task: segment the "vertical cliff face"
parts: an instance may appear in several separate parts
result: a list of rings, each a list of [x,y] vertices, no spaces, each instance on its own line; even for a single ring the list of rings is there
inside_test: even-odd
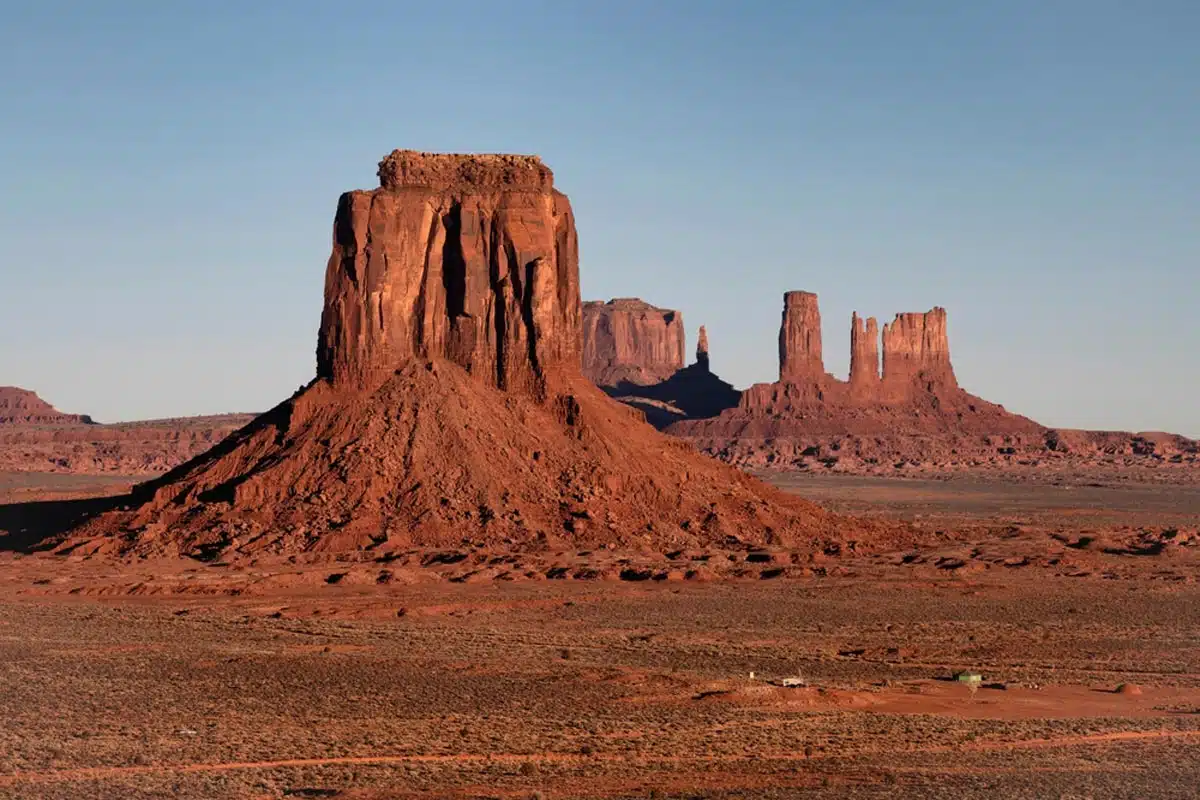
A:
[[[821,323],[817,294],[801,291],[785,292],[779,339],[780,382],[785,383],[798,383],[821,378],[825,375],[822,352]]]
[[[667,379],[685,365],[685,334],[682,315],[677,311],[655,307],[636,298],[618,298],[607,302],[589,301],[583,305],[583,352],[582,363],[585,376],[602,386],[615,386],[624,382],[642,385],[653,384]]]
[[[947,331],[947,318],[945,309],[937,307],[926,313],[898,313],[893,322],[884,326],[882,333],[883,355],[883,381],[892,388],[915,382],[932,383],[949,388],[956,388],[957,384],[950,361]]]
[[[877,321],[874,317],[863,319],[854,312],[851,322],[851,355],[849,381],[852,392],[857,395],[868,396],[875,392],[880,381],[879,340],[879,331]]]
[[[564,363],[579,363],[580,319],[577,240],[572,212],[566,196],[554,190],[552,173],[536,157],[439,155],[397,150],[380,162],[380,189],[345,193],[340,199],[334,223],[334,247],[326,272],[325,300],[317,349],[318,375],[344,388],[372,389],[410,358],[446,358],[503,389],[539,394],[546,376]]]

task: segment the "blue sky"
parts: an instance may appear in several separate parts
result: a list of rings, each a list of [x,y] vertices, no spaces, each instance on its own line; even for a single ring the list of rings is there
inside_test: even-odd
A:
[[[896,312],[947,306],[955,367],[966,389],[1051,425],[1200,433],[1200,7],[1194,0],[917,1],[504,3],[126,2],[93,3],[0,1],[0,155],[0,265],[0,383],[31,387],[63,409],[113,420],[267,408],[310,378],[333,211],[340,191],[374,186],[378,159],[393,148],[540,153],[577,209],[585,297],[636,296],[683,311],[692,347],[697,324],[709,326],[714,369],[738,386],[774,379],[781,294],[790,288],[817,291],[822,301],[827,369],[845,375],[851,311],[889,319]]]

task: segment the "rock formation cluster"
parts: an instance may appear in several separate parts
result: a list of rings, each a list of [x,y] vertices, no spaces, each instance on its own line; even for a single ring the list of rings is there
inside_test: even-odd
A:
[[[808,292],[786,293],[779,336],[779,382],[755,385],[742,392],[738,405],[712,418],[677,421],[666,430],[688,439],[704,451],[745,467],[796,466],[808,460],[880,463],[908,459],[951,458],[957,450],[994,452],[1013,440],[1041,441],[1047,430],[1040,425],[968,393],[959,387],[950,359],[946,311],[938,306],[926,313],[901,313],[881,329],[875,319],[851,315],[851,360],[848,381],[840,381],[825,371],[821,347],[818,296]]]
[[[727,415],[758,429],[770,429],[777,434],[785,431],[867,433],[882,432],[946,430],[993,433],[1035,432],[1043,429],[1035,423],[966,393],[958,385],[950,360],[946,311],[938,306],[926,313],[901,313],[880,330],[875,318],[862,319],[855,313],[851,320],[851,360],[849,381],[840,381],[825,371],[821,349],[818,297],[810,292],[787,292],[785,296],[779,339],[779,382],[751,386],[742,395],[738,408]],[[697,426],[672,430],[694,436]]]
[[[75,532],[140,552],[178,552],[201,556],[432,546],[576,547],[617,546],[684,547],[719,542],[817,547],[849,537],[864,543],[885,528],[838,517],[697,453],[645,424],[640,415],[606,396],[581,374],[582,316],[576,231],[570,204],[538,158],[519,156],[450,156],[395,151],[379,165],[380,188],[344,194],[338,204],[317,349],[317,376],[312,383],[208,452],[134,491],[125,510],[108,512]]]

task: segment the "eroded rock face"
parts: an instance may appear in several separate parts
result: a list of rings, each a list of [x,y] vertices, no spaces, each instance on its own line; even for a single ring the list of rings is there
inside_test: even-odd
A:
[[[784,305],[779,336],[779,380],[784,383],[799,383],[824,376],[821,331],[821,322],[817,294],[803,291],[791,291],[784,294]]]
[[[547,373],[579,359],[580,323],[577,238],[569,200],[552,187],[552,172],[533,156],[446,156],[397,150],[379,164],[380,189],[348,192],[340,198],[334,225],[334,244],[326,275],[325,303],[319,335],[317,373],[337,386],[371,390],[411,358],[446,358],[501,388],[539,394]]]
[[[49,425],[92,424],[92,418],[86,415],[64,414],[39,397],[35,392],[17,387],[0,387],[0,424]]]
[[[849,381],[852,392],[861,397],[869,397],[877,392],[880,379],[879,334],[877,321],[873,316],[864,320],[854,313],[851,322],[851,356]]]
[[[583,303],[583,369],[585,376],[601,386],[617,386],[623,383],[647,385],[663,381],[684,367],[685,335],[682,316],[678,311],[659,308],[636,298],[618,298],[607,302],[591,301]]]
[[[906,384],[918,380],[935,381],[949,387],[957,387],[950,359],[947,331],[947,316],[944,308],[937,307],[926,313],[898,313],[892,323],[884,325],[882,333],[883,355],[883,380],[890,384]]]

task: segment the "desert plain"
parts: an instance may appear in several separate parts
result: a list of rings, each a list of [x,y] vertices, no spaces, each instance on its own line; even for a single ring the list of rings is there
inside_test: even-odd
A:
[[[1071,486],[990,480],[912,480],[792,474],[767,477],[837,510],[908,521],[936,536],[933,546],[895,552],[804,554],[766,549],[687,552],[499,552],[472,548],[389,554],[268,558],[233,563],[149,558],[128,562],[9,550],[0,557],[0,796],[18,798],[136,797],[548,797],[1193,797],[1200,782],[1200,486],[1152,484]],[[122,488],[119,478],[9,473],[0,478],[4,500],[103,494]],[[952,679],[964,669],[980,673],[978,687]]]

